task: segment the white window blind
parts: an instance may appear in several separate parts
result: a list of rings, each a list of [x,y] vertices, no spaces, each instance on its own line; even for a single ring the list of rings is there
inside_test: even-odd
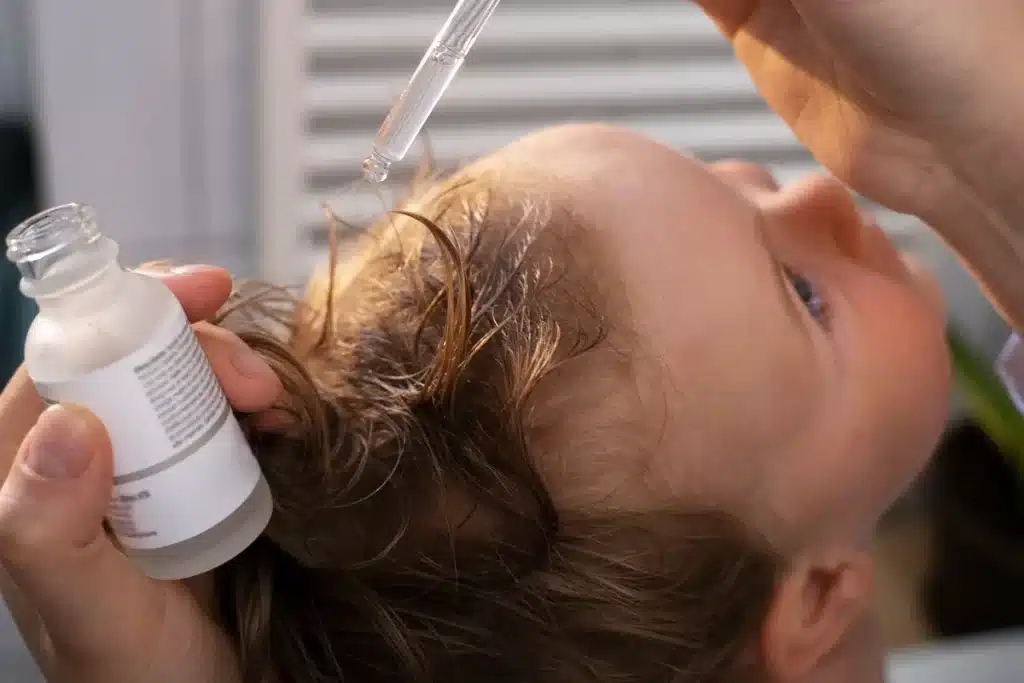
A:
[[[448,169],[546,125],[575,121],[601,121],[629,127],[706,160],[740,158],[768,165],[785,181],[818,169],[784,124],[765,107],[730,48],[698,8],[682,0],[595,1],[591,0],[504,0],[424,131],[437,163]],[[385,206],[372,187],[358,181],[359,167],[385,114],[406,83],[430,41],[454,5],[454,0],[277,0],[263,4],[263,57],[262,204],[265,275],[280,280],[299,280],[324,259],[326,224],[321,205],[327,201],[343,219],[359,225],[379,215]],[[383,188],[384,203],[396,197],[417,161],[416,147]],[[913,221],[890,214],[882,223],[905,238],[913,236]]]

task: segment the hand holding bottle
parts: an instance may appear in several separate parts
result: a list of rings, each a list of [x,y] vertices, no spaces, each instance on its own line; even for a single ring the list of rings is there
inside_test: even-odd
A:
[[[0,397],[0,472],[7,475],[0,493],[0,587],[22,633],[49,681],[124,683],[144,680],[156,683],[223,683],[237,680],[236,658],[212,615],[212,583],[207,575],[182,583],[152,581],[143,575],[111,542],[101,527],[111,491],[111,451],[104,427],[90,413],[72,406],[46,408],[23,371],[19,371]],[[257,411],[269,408],[282,389],[271,369],[232,334],[198,321],[193,326],[226,394],[236,411]],[[211,316],[225,301],[231,289],[229,274],[218,268],[195,268],[155,273],[175,293],[193,322]]]

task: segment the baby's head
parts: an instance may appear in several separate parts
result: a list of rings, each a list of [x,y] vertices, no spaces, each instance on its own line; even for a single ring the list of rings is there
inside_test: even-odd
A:
[[[253,681],[551,682],[865,681],[880,672],[870,613],[869,543],[878,519],[923,467],[944,423],[947,370],[942,324],[933,290],[909,271],[875,225],[866,224],[845,189],[820,177],[783,190],[759,169],[735,163],[709,168],[633,133],[600,126],[571,126],[532,135],[413,195],[405,210],[380,221],[356,252],[339,254],[328,275],[313,279],[302,306],[265,296],[224,319],[272,359],[289,394],[279,412],[251,419],[247,428],[279,505],[265,537],[219,574],[223,613]]]

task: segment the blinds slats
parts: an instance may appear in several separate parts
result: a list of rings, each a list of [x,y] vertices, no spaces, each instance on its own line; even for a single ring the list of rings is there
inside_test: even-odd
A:
[[[705,101],[722,107],[738,99],[750,100],[756,97],[747,75],[737,66],[726,62],[701,65],[700,69],[682,70],[674,64],[596,63],[579,66],[570,70],[556,65],[538,68],[468,69],[453,82],[436,113],[442,114],[462,109],[499,111],[510,106],[521,107],[526,93],[530,105],[541,107],[556,105],[582,109],[620,102],[632,103],[640,117],[646,101],[669,102]],[[312,112],[336,111],[355,116],[365,113],[380,115],[381,104],[392,101],[405,85],[409,73],[312,80],[308,91],[309,106]],[[608,83],[628,83],[628,87],[616,89],[609,88]]]
[[[528,50],[547,44],[568,48],[588,46],[598,42],[604,45],[620,45],[662,43],[677,45],[689,43],[721,44],[721,40],[708,19],[694,6],[681,0],[663,2],[631,2],[605,6],[591,2],[551,3],[547,6],[519,7],[510,2],[500,6],[474,49],[513,48]],[[402,51],[412,49],[423,52],[448,13],[449,9],[438,11],[388,11],[380,9],[358,13],[334,14],[312,18],[307,24],[305,39],[308,49],[361,55],[373,52]]]
[[[684,149],[703,158],[719,158],[744,152],[770,156],[774,150],[800,153],[801,149],[784,123],[776,118],[757,113],[741,113],[710,116],[698,115],[688,116],[639,117],[631,128],[678,149]],[[511,142],[534,130],[532,126],[513,125],[483,126],[471,129],[433,126],[429,132],[430,143],[436,158],[442,166],[461,163],[483,152]],[[369,150],[369,141],[364,134],[324,136],[311,140],[306,151],[306,167],[311,171],[345,167],[356,169]]]

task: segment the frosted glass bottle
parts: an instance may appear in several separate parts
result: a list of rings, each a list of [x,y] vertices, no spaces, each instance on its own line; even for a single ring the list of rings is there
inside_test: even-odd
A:
[[[7,257],[21,270],[21,291],[38,303],[39,313],[28,331],[24,363],[40,394],[49,402],[68,402],[86,406],[102,420],[110,435],[114,456],[114,486],[107,518],[125,552],[147,575],[159,579],[183,579],[212,570],[238,555],[266,529],[273,507],[270,490],[176,297],[158,280],[123,269],[117,261],[118,245],[100,233],[91,207],[71,203],[40,213],[15,228],[7,237]]]

